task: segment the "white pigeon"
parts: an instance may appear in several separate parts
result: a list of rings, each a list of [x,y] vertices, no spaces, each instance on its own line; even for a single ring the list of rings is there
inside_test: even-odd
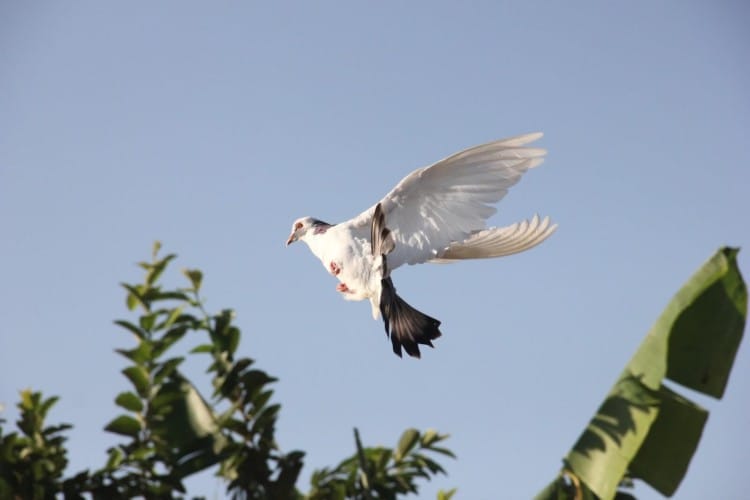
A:
[[[330,224],[311,217],[300,218],[294,222],[287,244],[303,240],[328,271],[340,281],[336,288],[346,300],[370,300],[374,319],[383,316],[386,333],[391,339],[394,353],[401,357],[402,346],[409,356],[420,357],[419,344],[432,346],[432,341],[441,335],[439,321],[416,310],[398,296],[390,277],[392,271],[405,264],[455,262],[459,260],[501,257],[527,250],[547,239],[555,230],[548,217],[540,220],[538,216],[504,227],[486,227],[486,220],[497,211],[491,204],[498,203],[526,171],[542,163],[546,150],[525,146],[541,137],[542,133],[532,133],[478,145],[452,155],[430,166],[415,170],[403,179],[378,203],[353,219],[337,224]]]

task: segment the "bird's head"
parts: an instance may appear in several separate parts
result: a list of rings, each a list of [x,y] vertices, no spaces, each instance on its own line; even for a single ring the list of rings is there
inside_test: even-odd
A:
[[[317,220],[311,217],[304,217],[296,220],[293,224],[290,236],[286,242],[287,246],[292,243],[305,237],[317,221]]]

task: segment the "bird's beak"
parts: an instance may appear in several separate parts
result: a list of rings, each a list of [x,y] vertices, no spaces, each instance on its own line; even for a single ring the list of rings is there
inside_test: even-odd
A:
[[[287,246],[296,241],[296,234],[293,232],[289,237],[287,241],[286,242],[286,246]]]

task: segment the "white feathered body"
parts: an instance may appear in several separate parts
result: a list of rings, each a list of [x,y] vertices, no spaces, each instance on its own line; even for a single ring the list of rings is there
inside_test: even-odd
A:
[[[346,284],[350,291],[342,294],[344,299],[353,301],[370,300],[372,305],[372,312],[375,319],[379,318],[379,298],[381,293],[382,265],[382,256],[373,256],[371,250],[370,233],[362,228],[356,228],[346,224],[338,224],[331,227],[317,238],[306,239],[310,249],[315,256],[319,258],[326,270],[330,272],[330,262],[337,263],[341,269],[340,273],[336,276],[340,282]]]

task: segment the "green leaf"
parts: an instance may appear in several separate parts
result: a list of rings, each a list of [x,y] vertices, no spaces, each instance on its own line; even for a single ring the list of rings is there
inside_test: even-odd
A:
[[[171,310],[167,319],[161,326],[160,324],[160,329],[166,329],[171,327],[175,323],[182,313],[185,307],[181,305]]]
[[[41,403],[39,412],[42,418],[46,418],[47,414],[49,410],[59,399],[56,395],[48,398]]]
[[[29,389],[25,389],[20,392],[20,401],[18,405],[20,409],[25,410],[30,410],[37,405],[39,400],[38,393],[34,393]]]
[[[156,397],[169,399],[171,403],[164,411],[164,419],[162,424],[154,424],[153,431],[164,438],[171,446],[183,451],[187,450],[197,439],[210,436],[215,440],[223,439],[219,433],[219,429],[213,411],[190,382],[185,379],[170,381],[162,385]]]
[[[644,385],[637,377],[630,376],[622,378],[617,382],[583,434],[568,455],[565,461],[568,467],[587,484],[589,488],[601,498],[612,498],[629,464],[641,445],[651,425],[658,415],[659,400],[656,393]]]
[[[134,412],[138,412],[142,411],[143,407],[142,401],[140,399],[137,395],[131,392],[122,392],[115,398],[115,403],[123,408]]]
[[[143,340],[147,337],[147,333],[139,327],[127,321],[121,320],[115,320],[114,323],[128,330],[136,336],[139,340]]]
[[[410,428],[403,433],[395,450],[393,455],[396,462],[399,462],[412,450],[419,440],[420,434],[418,430]]]
[[[211,339],[221,351],[228,351],[229,343],[228,333],[234,313],[231,309],[224,309],[219,314],[214,316],[214,325],[211,332]]]
[[[273,394],[272,389],[267,391],[263,391],[259,392],[251,398],[251,404],[253,405],[254,411],[261,409],[268,403]]]
[[[173,405],[184,398],[184,394],[178,390],[170,390],[174,388],[172,380],[169,383],[161,385],[158,391],[150,402],[150,407],[152,415],[159,415],[160,417],[167,414],[173,410]]]
[[[142,397],[147,397],[150,385],[148,372],[142,366],[131,366],[122,370],[122,373],[131,381],[137,392]]]
[[[209,436],[197,439],[189,449],[181,450],[181,456],[176,463],[171,475],[182,478],[208,468],[221,461],[225,454],[221,453],[221,447],[215,448],[215,443],[214,436]]]
[[[645,384],[657,390],[665,376],[692,389],[720,398],[723,394],[742,335],[747,313],[747,290],[736,262],[737,249],[723,248],[704,264],[677,293],[658,320],[629,364],[628,369],[635,374],[643,374]]]
[[[108,470],[114,470],[118,468],[123,461],[124,455],[121,449],[116,447],[114,447],[109,449],[109,457],[107,463],[105,467]]]
[[[441,490],[439,490],[437,496],[437,500],[449,500],[453,497],[457,490],[458,489],[454,488],[452,489],[447,491]]]
[[[137,447],[129,453],[129,458],[136,461],[144,461],[150,458],[154,455],[154,451],[153,446],[145,443],[144,443]]]
[[[425,448],[428,449],[433,452],[439,453],[450,457],[455,459],[456,457],[454,453],[450,450],[446,448],[440,447],[431,446]]]
[[[272,432],[280,409],[280,404],[274,404],[266,407],[257,414],[256,418],[251,427],[251,433],[263,434]]]
[[[213,349],[213,346],[209,344],[203,344],[194,348],[189,352],[192,353],[211,353]]]
[[[221,394],[228,396],[234,391],[239,381],[239,377],[243,370],[251,364],[251,360],[247,358],[243,358],[236,362],[229,372],[224,378],[221,384],[214,393],[214,396]]]
[[[165,292],[157,291],[148,297],[153,301],[170,300],[176,300],[188,302],[191,300],[184,292],[176,291],[169,291]]]
[[[155,260],[153,264],[149,264],[145,267],[148,271],[146,277],[146,282],[149,286],[155,283],[161,275],[167,266],[170,261],[177,257],[175,254],[170,254],[159,260],[155,259],[156,255],[154,255],[154,260]]]
[[[667,378],[697,391],[719,398],[723,396],[738,348],[742,338],[747,314],[747,290],[736,261],[737,249],[724,249],[707,263],[689,283],[690,293],[685,295],[694,300],[682,312],[672,327],[667,364]],[[705,290],[699,290],[703,283],[711,283]]]
[[[193,290],[197,292],[200,289],[203,277],[203,275],[201,271],[197,269],[183,269],[183,274],[188,278],[192,285]]]
[[[379,454],[374,461],[377,471],[385,471],[387,467],[389,461],[392,457],[392,450],[386,448],[382,448],[378,450]]]
[[[418,459],[422,467],[426,467],[430,472],[430,473],[435,474],[439,473],[446,474],[446,473],[443,467],[435,461],[423,455],[418,455]]]
[[[152,331],[156,322],[158,315],[157,311],[151,313],[142,315],[139,319],[140,326],[144,331],[148,332]]]
[[[423,434],[421,438],[421,446],[427,447],[434,443],[439,441],[441,438],[437,431],[434,429],[427,429]]]
[[[697,446],[707,417],[706,411],[662,385],[663,379],[667,378],[703,393],[720,398],[724,391],[743,332],[747,310],[747,291],[736,261],[737,249],[722,248],[701,267],[676,294],[638,349],[593,419],[564,461],[572,472],[571,477],[576,477],[599,498],[613,498],[624,475],[629,470],[665,495],[672,495],[681,481]]]
[[[139,365],[141,365],[153,359],[153,354],[152,349],[153,343],[146,340],[141,340],[136,348],[128,350],[122,349],[115,349],[116,352],[124,356]]]
[[[128,309],[132,311],[136,308],[139,303],[141,303],[137,296],[131,293],[129,293],[126,298],[126,305]]]
[[[182,325],[170,329],[159,341],[155,343],[156,345],[153,351],[153,358],[156,359],[166,352],[174,343],[178,341],[187,333],[188,329],[187,325]]]
[[[359,466],[359,481],[367,492],[370,488],[370,479],[369,477],[371,472],[369,469],[367,460],[366,460],[358,429],[356,427],[353,429],[356,449],[357,451],[357,458]],[[365,496],[369,497],[369,494]]]
[[[268,375],[267,373],[261,370],[252,369],[247,371],[241,375],[243,385],[248,392],[261,391],[266,385],[277,381],[277,379]],[[247,357],[242,359],[248,359]]]
[[[230,355],[235,353],[240,341],[240,330],[235,327],[230,327],[227,333],[228,338],[227,343],[227,349]]]
[[[272,495],[273,498],[285,498],[294,499],[299,498],[295,486],[303,465],[304,452],[298,451],[294,451],[281,456],[278,461],[278,466],[280,470],[278,477],[274,484]]]
[[[110,422],[105,428],[105,430],[114,433],[132,437],[137,437],[141,429],[141,424],[135,418],[125,415],[121,415]]]
[[[154,384],[159,384],[172,375],[178,366],[184,361],[184,357],[175,357],[163,362],[159,369],[155,372],[154,377]]]
[[[660,403],[659,413],[648,434],[629,467],[630,473],[635,477],[642,479],[664,495],[671,496],[676,490],[687,471],[688,466],[699,442],[708,415],[707,411],[663,386],[659,391]]]
[[[534,497],[534,500],[599,500],[576,476],[568,471],[562,471],[560,475],[542,491]]]
[[[121,285],[129,292],[126,300],[126,304],[129,310],[134,310],[140,304],[146,311],[150,308],[144,299],[141,285],[137,286],[133,286],[128,284],[122,283]]]
[[[155,260],[157,259],[158,253],[160,250],[162,246],[161,242],[157,240],[155,240],[152,247],[152,259]]]

